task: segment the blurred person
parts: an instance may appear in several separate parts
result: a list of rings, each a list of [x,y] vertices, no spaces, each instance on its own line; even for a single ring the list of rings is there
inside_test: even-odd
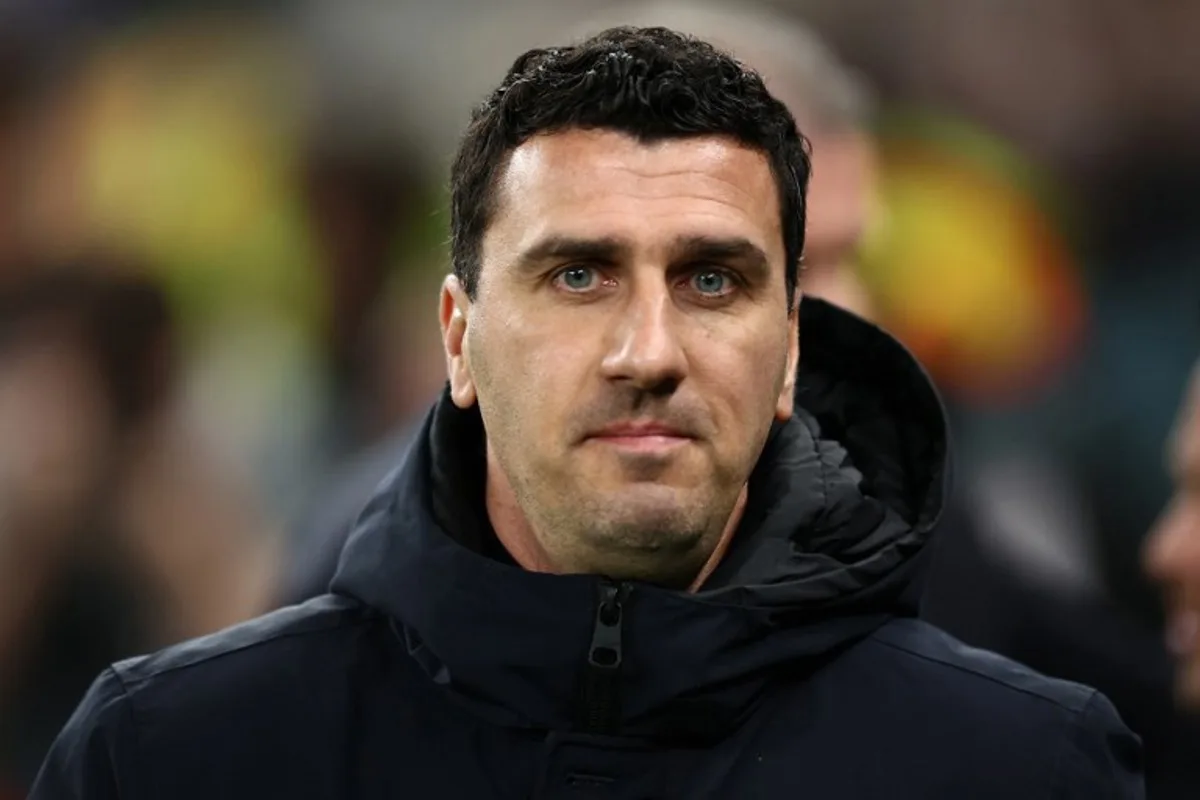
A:
[[[1175,495],[1146,544],[1145,561],[1149,574],[1162,586],[1168,613],[1166,642],[1177,661],[1176,681],[1178,697],[1182,703],[1193,708],[1200,708],[1200,366],[1195,371],[1168,449],[1169,470],[1175,481]]]
[[[1115,705],[1123,719],[1142,738],[1147,794],[1157,800],[1186,800],[1200,793],[1200,718],[1180,712],[1172,702],[1172,667],[1159,627],[1138,617],[1127,597],[1102,574],[1097,556],[1100,535],[1090,517],[1102,513],[1093,496],[1081,495],[1067,481],[1078,473],[1056,473],[1029,461],[1011,460],[992,469],[990,491],[969,494],[943,518],[920,615],[969,644],[1002,653],[1044,673],[1098,687]],[[1130,443],[1135,437],[1130,428],[1155,426],[1157,384],[1170,380],[1171,373],[1145,373],[1146,362],[1161,365],[1172,346],[1165,342],[1151,355],[1122,320],[1107,320],[1105,338],[1118,337],[1127,357],[1091,355],[1099,372],[1086,402],[1072,396],[1068,401],[1078,417],[1107,407],[1107,425],[1096,429],[1088,447],[1099,459],[1129,463],[1096,465],[1093,469],[1118,470],[1137,479],[1137,471],[1153,472],[1153,467]],[[1042,430],[1027,418],[1023,427],[999,428],[995,435],[1034,436]],[[1129,485],[1109,479],[1090,490],[1111,496],[1131,492]],[[1136,309],[1142,288],[1128,281],[1122,293],[1126,306]],[[1117,424],[1112,415],[1123,403],[1131,421]],[[1170,306],[1156,305],[1164,328]],[[1057,445],[1049,434],[1040,439],[1048,452]],[[1179,331],[1185,341],[1194,338],[1189,331]]]
[[[427,208],[420,158],[406,147],[347,142],[325,133],[309,144],[303,160],[303,198],[328,299],[327,357],[334,393],[332,420],[335,430],[331,458],[334,464],[362,450],[411,420],[438,391],[442,378],[428,379],[420,368],[419,347],[416,354],[391,350],[388,345],[422,343],[421,328],[434,328],[432,322],[405,311],[405,296],[422,286],[423,262],[398,257],[401,237],[417,238],[408,230]],[[393,293],[388,290],[398,280],[402,282]]]
[[[452,169],[453,274],[445,281],[439,309],[449,380],[396,478],[378,494],[347,548],[331,594],[200,641],[113,666],[100,676],[49,754],[32,797],[494,797],[590,793],[621,797],[832,796],[1142,798],[1137,743],[1101,694],[963,646],[912,616],[921,553],[942,506],[948,440],[940,402],[916,361],[880,330],[821,300],[798,301],[809,157],[793,118],[753,72],[709,45],[664,29],[618,28],[573,46],[525,52],[473,116]]]
[[[1194,301],[1188,289],[1197,286],[1196,246],[1175,254],[1163,221],[1195,231],[1200,119],[1200,71],[1184,67],[1193,59],[1200,3],[1090,3],[1083,0],[997,4],[951,0],[905,0],[883,4],[869,0],[805,0],[805,12],[873,77],[882,94],[924,110],[952,110],[1023,152],[1027,165],[996,164],[1006,175],[1018,177],[1034,165],[1071,195],[1072,209],[1053,223],[1070,241],[1084,295],[1089,329],[1034,385],[977,367],[1000,392],[1010,414],[977,413],[981,436],[956,423],[963,455],[981,450],[1019,450],[1059,473],[1056,480],[1074,493],[1058,505],[1083,518],[1093,580],[1147,627],[1162,624],[1156,593],[1142,573],[1138,557],[1141,540],[1170,492],[1160,471],[1153,468],[1177,400],[1178,385],[1190,367]],[[973,340],[999,351],[1005,343],[1028,337],[1034,356],[1043,361],[1072,317],[1070,306],[1038,310],[1017,294],[985,286],[981,267],[964,268],[961,254],[947,269],[964,277],[913,276],[913,291],[922,312],[908,315],[920,323],[942,314],[980,321],[950,339],[960,351]],[[975,204],[988,223],[1005,217],[1004,207],[980,208],[968,198],[942,198],[963,211],[950,216],[910,203],[919,215],[946,228],[946,238],[984,249],[1001,263],[1045,261],[1046,251],[1025,256],[1010,249],[1029,245],[977,234],[967,214]],[[929,312],[930,283],[937,286],[967,285],[981,302],[939,303]],[[911,184],[928,197],[938,190],[919,164]],[[882,320],[921,356],[923,348],[890,319]],[[949,397],[954,391],[931,358],[923,359]],[[1112,381],[1118,370],[1138,379]]]
[[[441,164],[445,157],[445,131],[430,135],[427,127],[435,102],[428,94],[427,71],[404,69],[402,54],[411,54],[421,26],[412,13],[385,8],[347,7],[301,3],[291,10],[283,24],[296,32],[311,85],[303,140],[304,204],[331,305],[331,357],[341,383],[346,437],[334,466],[339,470],[360,458],[383,438],[417,421],[446,380],[436,322],[428,307],[445,271],[445,222]]]
[[[1142,738],[1148,796],[1165,800],[1200,796],[1200,720],[1173,705],[1171,659],[1163,643],[1161,611],[1147,599],[1137,560],[1138,546],[1169,495],[1158,457],[1195,351],[1195,297],[1200,296],[1200,271],[1196,270],[1195,193],[1169,188],[1187,184],[1185,163],[1168,153],[1139,152],[1126,167],[1138,179],[1109,186],[1099,204],[1096,190],[1085,198],[1090,241],[1072,252],[1089,323],[1067,351],[1055,345],[1070,314],[1049,307],[1038,314],[1054,325],[1034,333],[1032,354],[1050,368],[1033,382],[999,372],[975,367],[999,392],[960,392],[956,409],[952,380],[938,380],[952,399],[962,503],[945,520],[923,602],[922,616],[967,643],[1002,653],[1047,674],[1097,687],[1114,703],[1126,723]],[[989,313],[969,315],[981,329],[1008,327],[1007,337],[1031,319],[997,291],[980,297],[1002,311],[991,326],[979,324]],[[1036,264],[1048,254],[1044,246],[1020,259],[1031,274],[1054,275]],[[928,281],[911,281],[923,309],[929,300]],[[945,271],[976,279],[960,260]],[[995,249],[1016,258],[1022,252],[1011,244]],[[950,225],[957,215],[927,216]],[[1171,160],[1170,170],[1155,169],[1153,163]],[[949,313],[962,315],[963,307],[950,306]]]
[[[369,117],[343,115],[344,84],[320,85],[323,74],[283,9],[239,8],[224,14],[205,8],[180,9],[130,29],[107,30],[92,39],[60,76],[40,129],[30,185],[20,199],[27,218],[22,224],[42,252],[60,253],[98,246],[138,256],[155,267],[181,327],[181,404],[231,480],[247,488],[274,523],[291,518],[331,467],[411,418],[439,390],[442,378],[429,379],[397,350],[407,322],[391,301],[421,268],[410,263],[410,239],[420,238],[429,190],[422,172],[423,154],[372,125]]]
[[[19,794],[29,787],[50,744],[98,670],[112,661],[231,624],[262,611],[269,576],[259,542],[244,537],[247,526],[218,479],[205,474],[202,450],[177,428],[170,410],[175,370],[173,321],[163,295],[151,281],[132,275],[105,275],[95,261],[86,267],[40,268],[0,293],[0,568],[0,786],[6,782]]]
[[[334,437],[326,467],[291,518],[287,564],[276,592],[278,605],[299,602],[326,592],[350,526],[383,477],[402,457],[403,449],[429,402],[437,397],[446,379],[435,318],[428,307],[443,269],[430,241],[436,229],[437,251],[442,247],[440,220],[431,213],[417,154],[410,147],[377,141],[385,133],[404,140],[393,128],[362,109],[351,112],[340,106],[329,109],[306,152],[304,194],[321,265],[331,296],[332,321],[329,346],[337,402],[331,420]],[[347,125],[359,134],[342,132]]]
[[[25,256],[29,246],[23,224],[22,192],[27,179],[30,144],[38,136],[34,122],[38,105],[46,91],[53,50],[46,38],[11,19],[5,19],[4,9],[0,8],[0,289],[14,281],[27,263]]]
[[[787,105],[811,144],[813,165],[802,286],[807,295],[824,298],[869,319],[873,312],[871,299],[854,266],[854,253],[875,213],[875,159],[869,124],[872,110],[870,93],[854,73],[835,56],[814,33],[796,19],[742,2],[735,7],[675,0],[618,6],[603,11],[580,26],[580,37],[616,24],[662,25],[709,40],[762,73],[769,89]],[[284,604],[299,602],[325,593],[335,572],[339,556],[358,513],[390,470],[402,460],[415,431],[402,428],[336,470],[327,487],[318,492],[301,522],[296,553],[279,596]],[[413,380],[409,369],[394,384],[425,386]],[[410,315],[414,323],[425,319],[419,308]],[[414,339],[412,326],[407,326],[405,340]]]

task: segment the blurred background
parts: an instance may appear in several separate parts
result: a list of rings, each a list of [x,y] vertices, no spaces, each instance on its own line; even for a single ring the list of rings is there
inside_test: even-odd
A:
[[[1157,596],[1142,576],[1137,550],[1170,493],[1161,453],[1200,341],[1200,2],[1183,0],[781,0],[767,4],[617,3],[537,0],[356,3],[147,0],[3,0],[0,4],[0,798],[22,797],[51,739],[97,672],[111,661],[203,633],[322,592],[356,509],[403,452],[410,430],[444,382],[434,299],[446,264],[445,179],[468,112],[520,52],[625,22],[671,24],[713,38],[762,71],[814,141],[814,178],[806,286],[880,322],[917,352],[945,394],[956,435],[956,495],[932,563],[926,615],[969,642],[994,648],[1047,672],[1100,685],[1146,740],[1152,798],[1200,797],[1198,722],[1173,709]]]

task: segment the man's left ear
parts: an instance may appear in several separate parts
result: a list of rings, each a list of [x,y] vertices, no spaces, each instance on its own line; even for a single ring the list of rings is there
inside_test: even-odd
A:
[[[459,408],[468,408],[476,402],[475,385],[471,371],[469,355],[466,346],[470,301],[464,288],[456,276],[448,275],[444,281],[440,296],[439,315],[452,399]]]
[[[799,314],[801,294],[797,288],[795,301],[789,314],[788,350],[783,379],[779,396],[777,400],[776,417],[779,421],[785,421],[790,418],[793,412],[796,378],[800,354],[799,331]]]

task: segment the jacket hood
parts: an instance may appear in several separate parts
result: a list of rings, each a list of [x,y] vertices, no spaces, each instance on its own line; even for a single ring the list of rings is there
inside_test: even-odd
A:
[[[700,593],[690,594],[638,583],[616,584],[599,577],[534,574],[515,567],[494,538],[484,508],[483,426],[477,411],[457,409],[445,395],[431,411],[406,459],[368,505],[343,553],[331,591],[351,596],[389,618],[418,665],[455,700],[498,724],[542,729],[616,733],[676,741],[718,738],[752,711],[773,681],[814,670],[892,618],[915,614],[924,549],[941,511],[947,477],[948,440],[944,410],[925,372],[899,343],[876,327],[821,301],[805,298],[800,309],[801,351],[794,417],[774,427],[749,483],[747,510],[725,558]]]

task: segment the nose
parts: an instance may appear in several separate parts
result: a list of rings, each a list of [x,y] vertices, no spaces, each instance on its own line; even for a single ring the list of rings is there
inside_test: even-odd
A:
[[[1167,584],[1192,583],[1200,584],[1200,520],[1194,518],[1195,512],[1189,510],[1189,504],[1176,498],[1166,510],[1154,529],[1148,537],[1143,552],[1143,560],[1146,571],[1155,580]]]
[[[686,355],[680,339],[682,321],[665,283],[645,281],[640,286],[635,284],[610,331],[610,345],[601,366],[605,377],[611,380],[624,382],[643,391],[670,394],[688,373]]]

